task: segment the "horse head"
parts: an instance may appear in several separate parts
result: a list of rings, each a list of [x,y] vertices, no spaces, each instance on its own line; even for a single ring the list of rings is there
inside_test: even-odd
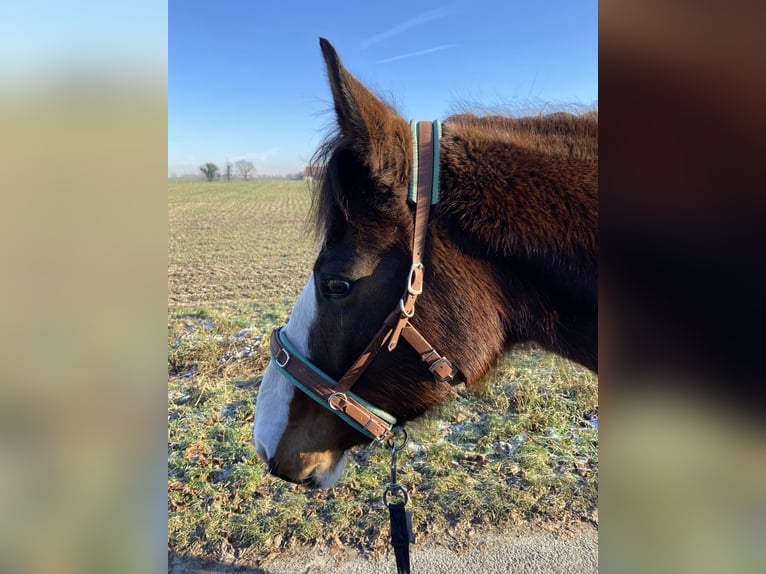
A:
[[[301,382],[284,370],[283,365],[299,356],[305,361],[304,371],[338,382],[380,334],[382,325],[396,319],[397,306],[408,312],[405,323],[426,338],[431,349],[449,357],[450,375],[434,375],[429,353],[402,343],[373,353],[353,382],[353,395],[387,420],[402,424],[423,414],[428,408],[446,399],[454,382],[475,383],[492,367],[509,343],[535,336],[529,321],[540,305],[516,274],[499,263],[509,256],[492,229],[475,230],[466,206],[471,203],[456,190],[477,188],[472,166],[481,150],[457,131],[445,135],[441,160],[442,200],[431,208],[422,256],[422,288],[414,315],[401,294],[413,281],[413,255],[415,206],[408,200],[415,138],[408,122],[376,96],[345,69],[330,42],[320,40],[334,103],[337,129],[320,151],[322,174],[313,198],[313,214],[321,242],[315,265],[286,326],[272,337],[272,359],[262,379],[256,406],[255,439],[257,452],[275,476],[316,487],[333,485],[343,471],[346,449],[370,441],[370,433],[337,414],[335,406],[303,390]],[[519,264],[529,264],[522,255]],[[513,295],[518,304],[508,304]]]

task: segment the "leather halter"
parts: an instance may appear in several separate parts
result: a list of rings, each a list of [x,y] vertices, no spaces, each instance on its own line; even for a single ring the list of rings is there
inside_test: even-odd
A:
[[[416,202],[412,251],[412,263],[404,294],[396,308],[390,313],[377,333],[347,371],[337,382],[300,354],[290,343],[280,327],[273,330],[270,343],[272,359],[281,372],[297,387],[321,405],[332,411],[353,427],[378,442],[392,437],[396,419],[391,415],[377,408],[352,392],[351,389],[385,344],[388,351],[394,351],[401,337],[418,353],[436,379],[451,384],[457,372],[450,361],[437,352],[409,321],[414,315],[416,298],[423,292],[424,267],[422,261],[424,252],[431,204],[439,200],[439,148],[441,132],[441,122],[412,122],[411,124],[413,139],[413,163],[409,200]]]

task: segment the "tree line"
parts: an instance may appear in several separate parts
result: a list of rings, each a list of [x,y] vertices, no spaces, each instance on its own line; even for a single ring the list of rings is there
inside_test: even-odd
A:
[[[242,159],[237,161],[233,164],[227,160],[223,172],[219,175],[220,168],[214,163],[208,162],[199,167],[202,177],[208,181],[213,181],[220,178],[230,181],[234,176],[235,171],[238,177],[246,181],[255,176],[256,170],[254,165],[251,161]]]
[[[256,178],[256,170],[252,162],[247,160],[239,160],[233,164],[228,159],[222,171],[216,163],[208,162],[199,167],[202,179],[210,182],[218,180],[230,181],[236,177],[245,181]],[[277,176],[271,176],[267,175],[259,177],[269,178],[273,177],[291,180],[310,180],[321,176],[322,170],[321,166],[314,165],[310,165],[305,167],[303,171],[285,175]],[[178,177],[174,174],[168,177],[174,179]],[[183,178],[189,177],[187,176],[180,176]]]

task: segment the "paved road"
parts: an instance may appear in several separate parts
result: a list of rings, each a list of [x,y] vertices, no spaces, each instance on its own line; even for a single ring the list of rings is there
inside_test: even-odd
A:
[[[460,554],[436,544],[411,545],[411,565],[413,574],[473,573],[494,574],[506,573],[521,574],[590,574],[598,572],[598,534],[596,528],[587,528],[577,533],[562,537],[542,532],[518,534],[491,535],[474,544],[473,548]],[[348,553],[341,557],[321,548],[309,551],[307,555],[287,561],[271,563],[265,569],[239,570],[223,565],[195,567],[187,563],[172,564],[168,571],[172,574],[191,572],[199,574],[216,574],[235,571],[246,574],[383,574],[396,571],[393,554],[376,561],[362,558],[358,555]]]

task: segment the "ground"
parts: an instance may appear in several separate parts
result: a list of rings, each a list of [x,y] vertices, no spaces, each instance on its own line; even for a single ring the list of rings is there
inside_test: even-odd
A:
[[[472,573],[497,574],[511,572],[515,574],[579,574],[598,572],[598,532],[594,526],[584,525],[573,531],[552,533],[539,528],[524,527],[511,530],[489,529],[475,534],[467,547],[460,551],[450,549],[449,539],[422,545],[411,545],[411,567],[415,574]],[[303,549],[287,558],[274,561],[264,568],[248,569],[226,564],[213,564],[173,557],[169,566],[169,574],[220,574],[237,572],[245,574],[317,574],[331,572],[338,574],[376,574],[395,570],[395,561],[392,553],[379,559],[372,560],[352,550],[322,545]]]

